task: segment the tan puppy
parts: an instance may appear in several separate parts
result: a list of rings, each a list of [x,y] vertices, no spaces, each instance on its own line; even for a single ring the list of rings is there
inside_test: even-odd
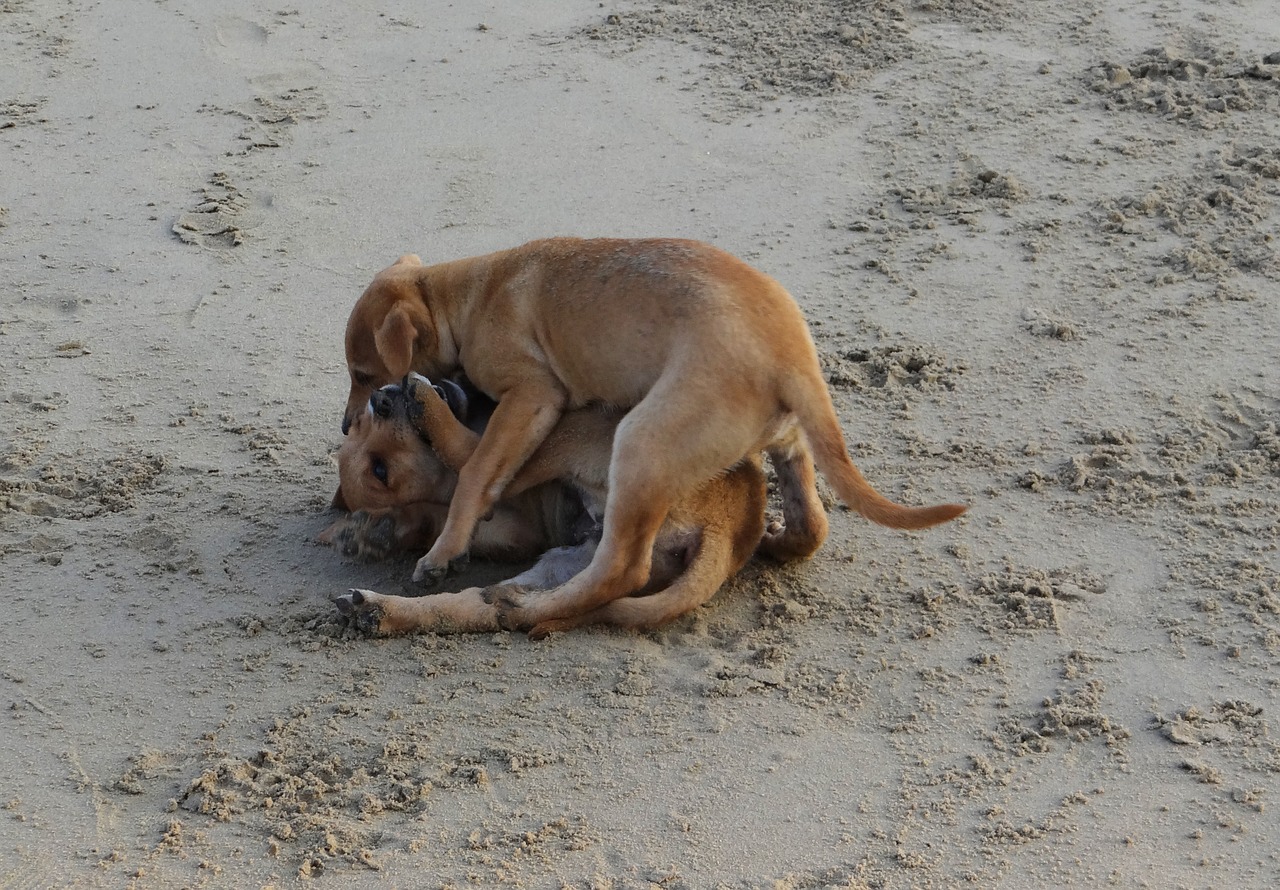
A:
[[[415,580],[439,577],[466,552],[477,524],[566,411],[594,404],[629,409],[614,437],[602,541],[589,567],[560,588],[537,598],[513,596],[503,605],[515,625],[532,625],[590,611],[645,585],[654,538],[674,504],[744,458],[765,450],[778,473],[785,523],[772,545],[779,553],[825,537],[826,521],[813,479],[815,461],[845,503],[875,522],[899,528],[923,528],[951,519],[966,509],[956,504],[912,509],[890,502],[871,487],[850,459],[804,318],[796,303],[778,282],[710,245],[682,240],[550,239],[491,254],[425,267],[411,255],[380,273],[355,304],[346,331],[346,351],[353,384],[347,419],[369,389],[411,368],[439,378],[462,369],[476,386],[499,404],[473,456],[463,465],[442,533],[414,571]]]
[[[407,598],[354,589],[334,602],[366,632],[389,633],[425,630],[441,632],[492,631],[500,627],[499,594],[558,586],[586,567],[596,548],[592,517],[604,502],[612,437],[620,415],[593,410],[567,412],[519,474],[491,515],[479,524],[472,548],[475,555],[507,560],[530,558],[550,548],[533,568],[487,592],[474,587],[459,593]],[[454,415],[467,413],[461,392],[446,401],[425,379],[412,374],[403,387],[391,385],[375,392],[366,410],[357,413],[339,453],[340,487],[334,505],[359,511],[328,529],[321,537],[350,552],[373,556],[404,546],[429,547],[442,524],[457,473],[478,444],[480,435]],[[656,628],[705,602],[750,558],[764,531],[765,483],[758,456],[699,489],[675,506],[655,541],[651,575],[640,596],[621,598],[600,608],[531,628],[535,637],[581,625],[599,623],[638,629]],[[483,429],[483,412],[473,426]]]
[[[480,397],[477,401],[451,380],[432,385],[415,375],[403,386],[391,385],[376,391],[357,415],[338,453],[339,485],[332,506],[351,513],[321,533],[320,539],[359,559],[376,560],[395,552],[423,552],[433,544],[443,526],[463,458],[448,466],[428,441],[452,455],[461,450],[468,455],[493,408]],[[476,556],[497,561],[532,560],[548,548],[578,540],[599,521],[588,514],[582,497],[563,484],[534,485],[505,497],[478,526],[472,549]],[[617,420],[598,413],[578,419],[571,429],[584,431],[594,425],[606,451]],[[421,404],[431,394],[428,407],[436,409],[443,399],[448,410],[424,411]]]

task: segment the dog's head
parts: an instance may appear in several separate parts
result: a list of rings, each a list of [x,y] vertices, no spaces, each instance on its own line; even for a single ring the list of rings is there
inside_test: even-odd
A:
[[[414,421],[415,415],[421,408],[403,384],[391,384],[375,390],[353,417],[347,435],[338,451],[339,487],[332,506],[349,511],[375,511],[395,508],[414,503],[434,503],[448,505],[457,482],[456,474],[441,462],[427,441],[423,439]],[[470,401],[465,391],[454,381],[444,380],[432,385],[448,405],[454,415],[465,423],[470,410]]]
[[[357,301],[349,317],[345,333],[345,351],[351,386],[343,420],[343,433],[347,433],[373,392],[380,387],[401,380],[411,371],[418,371],[434,378],[449,370],[433,367],[430,358],[436,354],[438,345],[435,326],[427,307],[421,276],[422,262],[416,255],[405,255],[391,266],[379,272]]]

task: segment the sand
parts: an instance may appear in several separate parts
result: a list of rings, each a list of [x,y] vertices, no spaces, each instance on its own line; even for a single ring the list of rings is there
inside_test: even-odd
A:
[[[1280,22],[1271,2],[949,0],[419,3],[0,0],[0,564],[10,609],[0,632],[0,887],[515,887],[542,888],[1273,887],[1280,881],[1280,691]],[[581,631],[535,643],[518,634],[369,640],[343,625],[329,598],[353,585],[411,593],[412,558],[358,565],[313,540],[328,523],[346,382],[340,335],[352,302],[375,271],[406,251],[442,261],[553,234],[689,236],[715,242],[783,281],[809,317],[855,459],[880,489],[907,503],[966,500],[972,511],[952,525],[912,535],[875,527],[833,504],[831,539],[809,563],[747,568],[707,606],[657,634]],[[509,567],[474,566],[458,584],[501,578]]]

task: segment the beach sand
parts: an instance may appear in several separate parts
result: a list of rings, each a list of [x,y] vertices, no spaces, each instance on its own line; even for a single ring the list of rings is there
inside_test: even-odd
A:
[[[868,0],[494,3],[0,0],[0,559],[10,611],[0,631],[0,887],[493,887],[561,888],[1274,887],[1280,879],[1280,704],[1280,21],[1271,2]],[[358,565],[313,540],[329,523],[346,380],[341,334],[352,303],[374,273],[404,252],[444,261],[552,235],[677,236],[713,241],[782,281],[809,317],[854,459],[878,488],[903,503],[969,502],[960,521],[917,534],[880,529],[833,503],[831,538],[812,561],[781,567],[753,563],[699,611],[654,634],[585,630],[534,643],[519,634],[367,640],[343,624],[329,599],[353,586],[412,593],[413,558]],[[510,567],[474,566],[456,585],[504,578]]]

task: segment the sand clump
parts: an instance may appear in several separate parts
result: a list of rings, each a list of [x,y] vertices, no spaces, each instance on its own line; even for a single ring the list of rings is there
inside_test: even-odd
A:
[[[115,513],[135,507],[142,492],[155,485],[168,468],[164,455],[133,451],[113,457],[60,454],[42,454],[38,457],[29,450],[14,450],[0,460],[0,503],[3,509],[43,517],[57,517],[74,520],[90,519],[104,512]],[[44,449],[36,444],[37,454]]]
[[[1221,53],[1206,45],[1154,47],[1127,64],[1107,63],[1094,70],[1099,76],[1092,88],[1104,96],[1109,109],[1157,114],[1175,121],[1207,129],[1217,128],[1221,115],[1280,107],[1280,66],[1273,61],[1241,59],[1236,53]]]
[[[887,395],[905,390],[938,391],[954,390],[965,370],[962,364],[948,362],[946,358],[924,344],[900,343],[890,345],[853,349],[842,352],[824,351],[821,356],[827,383],[835,389],[847,389],[870,393],[882,391]]]

